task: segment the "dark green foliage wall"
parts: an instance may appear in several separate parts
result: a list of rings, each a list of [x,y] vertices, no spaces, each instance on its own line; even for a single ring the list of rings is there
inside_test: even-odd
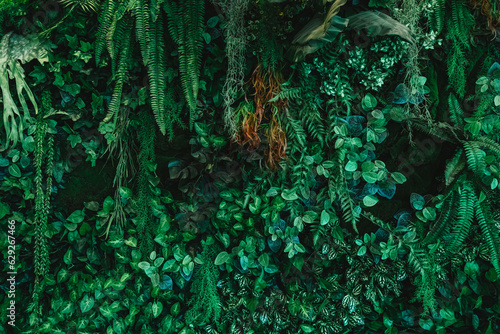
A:
[[[493,0],[256,0],[134,0],[0,1],[0,206],[2,266],[2,333],[442,333],[495,333],[500,331],[499,277],[500,273],[500,46],[498,34],[500,8]],[[15,314],[6,309],[14,302]]]

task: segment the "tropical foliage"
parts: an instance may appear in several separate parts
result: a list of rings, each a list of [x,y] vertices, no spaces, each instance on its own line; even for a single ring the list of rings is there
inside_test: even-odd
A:
[[[395,333],[401,332],[470,333],[498,333],[500,327],[500,6],[494,0],[124,0],[0,1],[0,208],[3,291],[12,291],[6,273],[15,272],[15,327],[5,311],[13,299],[1,294],[2,322],[0,333]]]

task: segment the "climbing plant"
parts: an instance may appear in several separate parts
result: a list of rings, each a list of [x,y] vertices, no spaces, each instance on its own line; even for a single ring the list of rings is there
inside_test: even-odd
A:
[[[2,333],[331,333],[466,332],[495,333],[500,330],[499,276],[500,270],[499,184],[500,180],[500,52],[498,35],[499,11],[495,1],[437,0],[256,0],[122,0],[0,1],[0,111],[0,205],[2,268],[8,277],[2,282]]]

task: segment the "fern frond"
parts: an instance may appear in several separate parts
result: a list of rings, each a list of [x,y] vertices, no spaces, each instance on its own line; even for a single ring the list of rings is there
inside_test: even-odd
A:
[[[82,8],[83,10],[88,12],[92,11],[96,12],[99,7],[99,1],[97,0],[59,0],[63,5],[67,7],[70,6],[74,6]]]
[[[480,177],[484,174],[484,170],[486,169],[486,163],[484,158],[486,154],[479,146],[476,142],[469,141],[463,143],[465,150],[468,166],[470,170]]]
[[[463,111],[457,99],[453,93],[450,93],[448,98],[448,102],[450,111],[450,118],[457,127],[463,128],[464,126],[464,120],[463,122],[464,116]]]
[[[166,71],[166,64],[165,47],[163,39],[163,20],[161,15],[159,15],[156,21],[151,24],[148,49],[149,60],[148,61],[148,70],[151,94],[151,106],[158,125],[162,134],[165,135],[167,126],[165,118],[165,96],[167,84],[165,75]]]
[[[132,30],[132,23],[129,17],[123,20],[123,25],[120,25],[120,36],[122,40],[120,43],[119,57],[117,60],[116,81],[106,117],[101,121],[104,123],[109,121],[114,116],[115,125],[119,108],[120,108],[123,85],[127,77],[130,65],[129,63],[131,55],[131,46],[130,46]]]
[[[420,300],[423,304],[424,310],[434,310],[435,306],[435,292],[437,285],[434,260],[432,255],[424,248],[420,244],[415,244],[410,248],[410,252],[408,258],[409,264],[413,271],[417,276],[415,283],[417,288],[415,294],[415,299]]]
[[[216,322],[218,321],[221,315],[221,303],[217,288],[217,284],[219,280],[219,269],[215,266],[214,261],[216,257],[215,245],[206,245],[205,243],[201,256],[203,263],[195,273],[196,275],[191,288],[193,295],[189,302],[191,309],[186,312],[186,321],[189,323],[203,323],[212,320]]]
[[[485,136],[481,136],[475,141],[477,144],[486,148],[493,152],[497,157],[500,157],[500,144],[490,138]]]
[[[101,61],[102,52],[103,52],[106,45],[106,36],[110,30],[112,23],[114,19],[118,0],[105,0],[102,7],[102,10],[99,17],[99,27],[97,33],[97,39],[95,49],[96,64],[99,65]]]
[[[284,123],[288,139],[291,145],[288,147],[292,148],[293,147],[299,151],[301,151],[305,147],[307,142],[306,140],[307,136],[305,131],[302,126],[300,121],[293,118],[288,110],[285,111],[287,112],[283,114]]]
[[[455,36],[456,36],[463,47],[469,47],[469,41],[472,28],[475,22],[474,16],[472,14],[466,6],[464,0],[451,0],[451,16],[453,24],[451,27],[449,24],[448,29],[452,29]]]
[[[447,244],[447,248],[452,254],[457,252],[467,236],[468,236],[474,215],[474,202],[478,200],[474,193],[473,189],[469,183],[465,183],[459,190],[458,211],[451,233],[449,240]]]
[[[455,180],[457,175],[464,169],[466,163],[464,158],[463,157],[463,150],[459,148],[453,158],[448,162],[447,163],[444,174],[446,186],[448,186]]]
[[[355,232],[358,233],[357,226],[356,226],[359,219],[359,214],[356,210],[356,204],[350,193],[346,180],[344,173],[345,161],[345,149],[339,149],[337,155],[337,165],[339,173],[337,174],[336,181],[336,192],[340,199],[343,219],[346,221],[351,223]]]
[[[431,29],[437,33],[438,34],[440,33],[444,25],[445,17],[445,8],[446,0],[432,0],[431,2],[432,10],[429,15]]]
[[[177,4],[171,0],[164,3],[164,7],[169,19],[168,25],[171,36],[178,46],[179,58],[179,71],[181,75],[181,80],[187,103],[190,109],[190,128],[191,130],[194,122],[194,117],[197,106],[197,96],[199,88],[199,76],[201,65],[202,37],[203,30],[204,0],[186,0]]]
[[[492,217],[487,201],[483,201],[482,203],[476,202],[474,203],[474,207],[477,219],[482,233],[482,237],[488,248],[491,262],[494,268],[498,275],[500,275],[500,242],[499,229],[495,226],[495,222]]]
[[[143,62],[145,66],[148,66],[149,58],[149,53],[150,37],[149,32],[150,26],[149,7],[146,0],[136,0],[136,4],[133,9],[133,13],[136,19],[135,21],[136,23],[136,37],[140,45]]]
[[[457,202],[458,196],[455,191],[451,191],[448,196],[444,201],[444,204],[439,217],[423,241],[424,246],[437,242],[443,235],[447,234],[450,229],[451,225],[455,219],[455,213],[457,209]]]

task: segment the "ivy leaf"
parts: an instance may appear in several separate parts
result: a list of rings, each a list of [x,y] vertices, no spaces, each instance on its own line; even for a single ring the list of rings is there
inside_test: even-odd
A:
[[[72,148],[74,148],[77,144],[82,142],[81,136],[78,134],[72,134],[67,137],[69,138],[67,138],[70,143]]]
[[[85,295],[80,304],[80,306],[82,313],[84,313],[90,311],[94,305],[95,302],[93,297],[88,296],[90,295]]]
[[[72,96],[75,96],[80,93],[81,88],[79,84],[74,83],[72,84],[65,84],[62,88],[62,90],[68,93]]]

